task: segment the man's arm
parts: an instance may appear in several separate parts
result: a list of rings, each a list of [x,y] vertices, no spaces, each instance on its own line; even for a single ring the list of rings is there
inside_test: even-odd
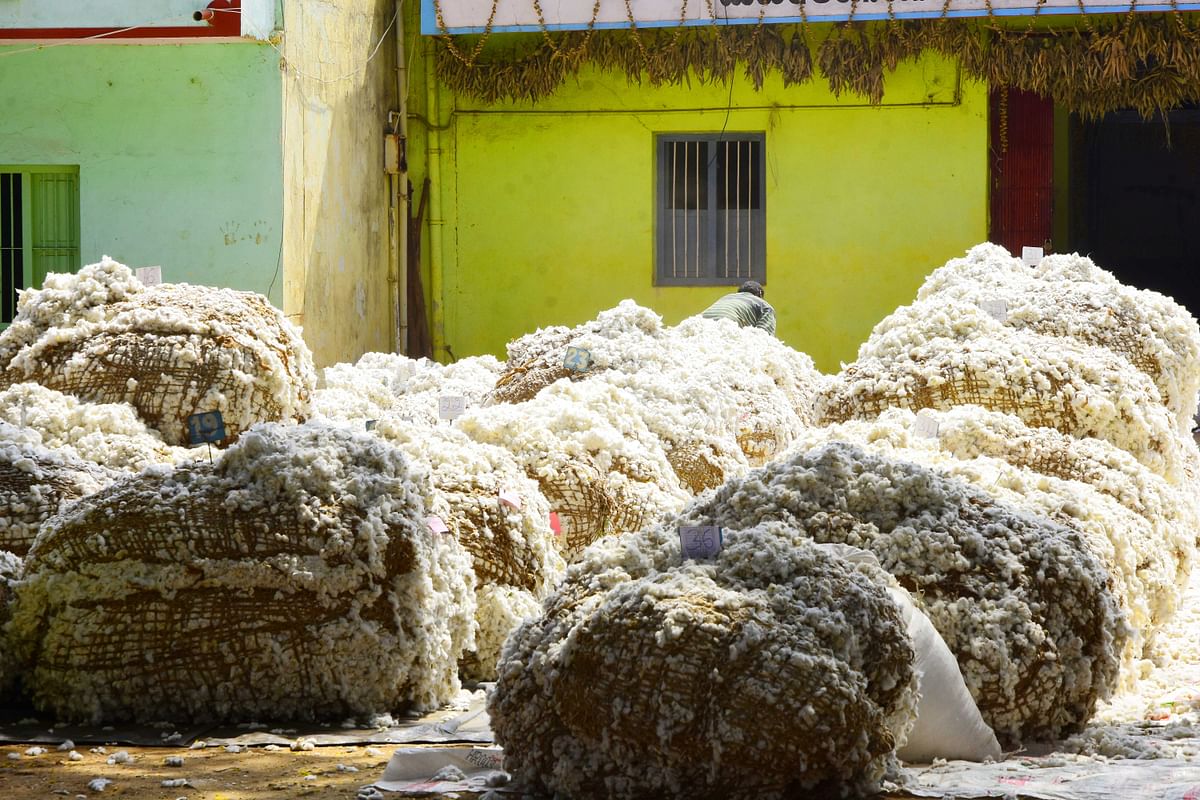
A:
[[[756,324],[756,327],[764,330],[775,336],[776,326],[776,320],[773,308],[768,304],[764,302],[765,307],[762,314]]]

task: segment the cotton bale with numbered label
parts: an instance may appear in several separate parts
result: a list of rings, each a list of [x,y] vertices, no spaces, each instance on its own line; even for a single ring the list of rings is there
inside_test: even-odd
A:
[[[798,528],[769,524],[727,533],[724,549],[712,561],[682,561],[676,529],[663,526],[636,537],[606,538],[592,547],[546,604],[545,615],[522,625],[506,644],[488,713],[520,789],[572,797],[773,798],[808,791],[875,790],[892,752],[914,720],[917,692],[913,650],[898,608],[888,594],[889,578],[876,566],[848,561],[817,548]]]
[[[17,588],[11,630],[32,702],[58,719],[220,721],[285,717],[311,719],[391,711],[407,703],[430,709],[450,699],[458,689],[457,659],[472,642],[474,579],[468,555],[453,537],[435,537],[426,526],[424,473],[412,470],[400,450],[366,433],[308,424],[256,426],[214,459],[177,468],[155,467],[77,502],[45,526],[27,560],[24,580]]]
[[[187,442],[187,418],[196,413],[217,409],[223,413],[228,434],[225,444],[256,422],[304,420],[316,380],[311,355],[298,330],[261,295],[228,289],[182,284],[141,285],[127,268],[107,258],[72,275],[49,275],[42,289],[23,293],[14,323],[0,335],[0,388],[29,380],[90,402],[127,403],[171,445]]]

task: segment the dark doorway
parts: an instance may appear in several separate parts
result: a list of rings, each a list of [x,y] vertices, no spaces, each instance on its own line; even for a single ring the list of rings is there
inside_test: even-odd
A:
[[[1144,122],[1135,112],[1112,113],[1092,123],[1073,118],[1070,127],[1070,216],[1068,250],[1084,253],[1127,285],[1159,291],[1184,304],[1194,315],[1200,312],[1200,108],[1174,110],[1166,117]]]

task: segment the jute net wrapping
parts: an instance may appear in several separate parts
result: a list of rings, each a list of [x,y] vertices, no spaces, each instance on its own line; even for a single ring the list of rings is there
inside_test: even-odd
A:
[[[683,486],[692,494],[717,486],[727,475],[743,474],[749,466],[761,465],[783,450],[799,430],[813,422],[816,393],[822,378],[809,359],[760,330],[693,317],[674,327],[664,326],[660,317],[628,300],[599,314],[596,319],[572,329],[558,327],[543,329],[510,343],[508,370],[485,402],[490,404],[526,402],[563,377],[577,383],[603,382],[632,393],[638,402],[627,408],[604,409],[622,414],[636,413],[660,441],[659,447],[667,452]],[[571,354],[588,354],[573,370],[567,364]]]
[[[525,623],[507,643],[488,711],[508,768],[527,789],[568,797],[772,798],[857,785],[867,791],[879,781],[885,761],[914,719],[916,694],[913,654],[899,610],[887,593],[888,578],[877,567],[852,565],[809,543],[800,531],[769,523],[749,530],[727,530],[724,551],[712,562],[681,562],[675,529],[662,528],[637,536],[606,539],[591,548],[548,602],[544,617]]]
[[[947,409],[967,404],[1014,415],[1032,427],[1049,427],[1078,438],[1101,438],[1132,454],[1142,464],[1171,480],[1180,480],[1185,470],[1171,416],[1150,379],[1112,351],[1057,338],[1006,328],[974,306],[947,301],[935,312],[914,320],[904,333],[918,342],[897,356],[862,356],[827,385],[818,405],[824,423],[875,418],[888,408]],[[988,335],[960,342],[940,334],[947,319],[978,328],[999,327]],[[870,340],[862,349],[872,353]]]
[[[1156,525],[1087,483],[1046,476],[990,456],[959,457],[943,446],[942,437],[920,435],[911,412],[891,410],[875,421],[847,423],[809,431],[796,446],[798,451],[834,441],[851,442],[882,457],[913,462],[973,485],[999,503],[1046,518],[1075,531],[1108,572],[1118,605],[1131,628],[1121,654],[1123,682],[1135,680],[1138,664],[1153,641],[1155,632],[1169,621],[1178,606],[1187,578],[1187,565],[1191,559],[1169,537],[1176,532],[1170,527]],[[963,422],[968,411],[987,414],[981,410],[968,407],[955,410],[957,423]],[[931,418],[949,417],[946,413]]]
[[[18,587],[10,636],[26,670],[24,683],[36,707],[61,719],[206,721],[275,718],[332,718],[394,710],[401,706],[436,707],[457,692],[457,658],[471,642],[474,580],[467,555],[452,536],[436,536],[425,526],[424,488],[415,484],[401,452],[374,437],[326,427],[264,425],[249,431],[214,464],[147,470],[80,501],[45,526],[26,562],[26,580]]]
[[[168,283],[144,288],[130,277],[128,269],[111,261],[83,268],[79,275],[51,276],[42,290],[26,292],[21,298],[17,321],[0,336],[0,388],[29,380],[94,403],[124,402],[134,407],[142,419],[173,445],[188,443],[187,417],[201,412],[220,411],[224,417],[227,445],[254,422],[304,420],[315,380],[311,356],[295,328],[261,295],[209,287]],[[104,284],[101,294],[108,302],[93,304],[96,284]]]
[[[0,422],[0,550],[23,556],[27,553],[44,521],[74,500],[94,493],[115,479],[116,473],[86,462],[31,444],[22,443],[14,437],[22,432]]]
[[[12,583],[19,579],[23,571],[23,560],[14,554],[0,549],[0,703],[7,701],[12,692],[12,685],[16,678],[16,671],[12,656],[12,647],[8,644],[6,626],[11,615],[10,608],[12,597]]]
[[[1096,266],[1090,259],[1076,254],[1047,256],[1035,267],[1029,267],[997,245],[983,244],[971,249],[964,258],[954,259],[932,273],[919,291],[914,311],[920,314],[950,299],[976,304],[989,300],[1003,302],[1005,325],[1045,335],[1073,338],[1087,344],[1102,346],[1125,357],[1135,368],[1151,376],[1182,434],[1190,431],[1200,384],[1200,329],[1189,310],[1159,293],[1121,285],[1113,275]]]
[[[637,530],[660,515],[677,511],[689,498],[666,455],[660,439],[644,424],[636,396],[602,380],[558,383],[531,400],[517,404],[498,404],[470,411],[454,425],[476,441],[500,447],[510,452],[527,475],[535,480],[560,523],[559,547],[569,562],[600,536]]]
[[[158,433],[146,427],[132,407],[122,403],[89,403],[35,383],[19,383],[0,391],[0,422],[20,428],[31,441],[68,458],[84,460],[109,469],[138,472],[151,465],[180,463],[196,459],[200,453],[191,449],[166,445]]]
[[[977,489],[924,467],[866,452],[848,443],[833,443],[777,461],[696,501],[681,514],[679,525],[723,525],[737,530],[772,520],[799,527],[819,541],[845,544],[870,550],[924,610],[953,653],[984,718],[1000,738],[1012,742],[1056,736],[1080,727],[1090,716],[1098,699],[1108,697],[1116,684],[1126,628],[1106,570],[1078,533],[1055,523],[996,502]]]
[[[431,493],[426,505],[431,513],[439,517],[469,553],[476,578],[476,647],[462,658],[462,674],[475,680],[495,680],[495,665],[505,638],[524,616],[536,614],[543,599],[561,579],[565,564],[559,553],[550,524],[550,507],[535,481],[529,478],[507,450],[473,441],[459,430],[448,426],[430,428],[407,422],[393,414],[379,419],[373,431],[401,449],[415,466],[429,468]]]

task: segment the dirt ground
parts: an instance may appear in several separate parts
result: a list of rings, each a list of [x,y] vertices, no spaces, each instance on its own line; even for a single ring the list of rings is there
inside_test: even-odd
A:
[[[184,748],[105,746],[105,752],[93,752],[93,747],[82,745],[76,748],[83,760],[70,761],[65,753],[51,748],[44,755],[24,755],[31,745],[0,745],[0,799],[5,800],[54,800],[58,798],[121,798],[125,800],[272,800],[354,800],[359,788],[380,779],[395,745],[319,747],[311,751],[269,750],[256,746],[235,754],[220,746],[194,750]],[[108,758],[120,751],[126,751],[133,759],[125,764],[107,764]],[[99,777],[113,780],[102,792],[89,790],[88,783]],[[186,779],[188,784],[180,787],[163,787],[163,781]],[[182,758],[183,766],[166,766],[165,759],[173,756]],[[389,800],[406,797],[400,794],[386,794]],[[12,753],[21,754],[21,759],[10,759]]]

